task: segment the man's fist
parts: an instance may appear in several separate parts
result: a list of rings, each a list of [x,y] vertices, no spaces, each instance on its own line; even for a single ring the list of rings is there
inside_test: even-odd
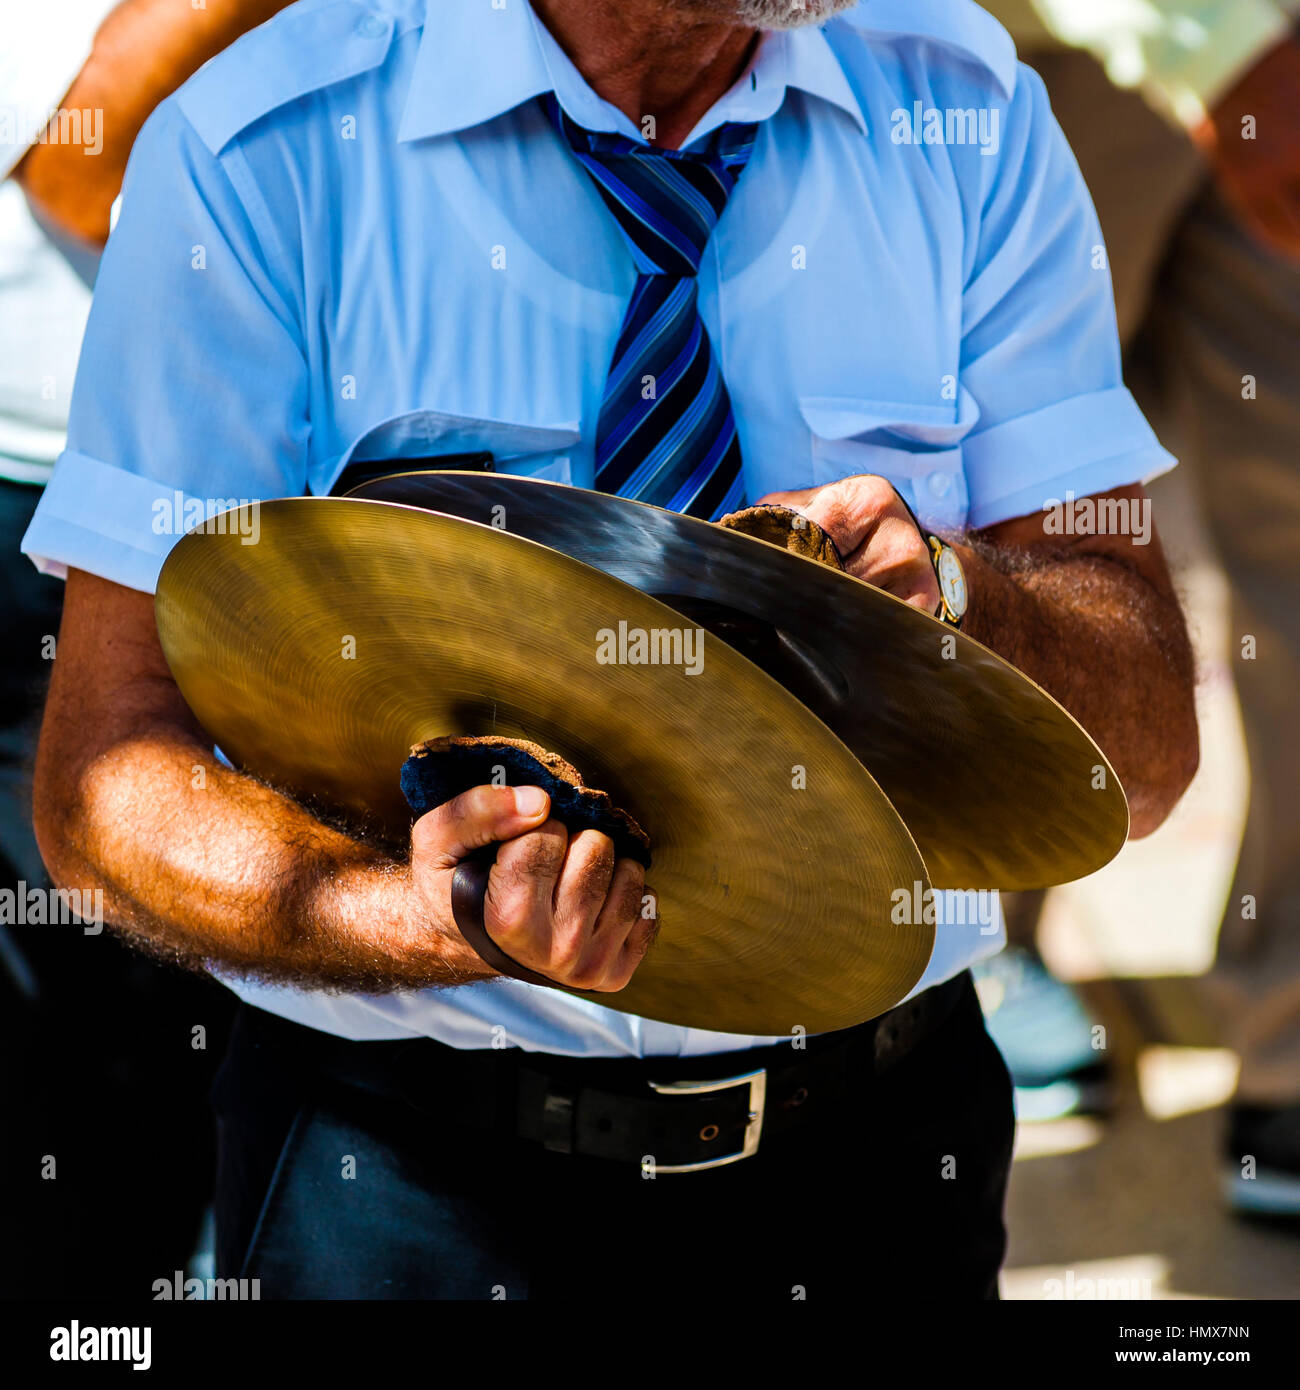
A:
[[[559,983],[577,989],[611,992],[626,986],[657,933],[656,904],[646,888],[643,866],[631,859],[616,860],[612,840],[598,831],[584,830],[571,837],[561,822],[546,819],[550,800],[541,788],[478,786],[426,814],[412,827],[412,881],[431,919],[446,931],[456,932],[451,903],[451,883],[457,865],[481,847],[501,841],[489,878],[483,917],[489,936],[512,960]]]
[[[940,605],[940,591],[928,545],[902,500],[888,481],[877,475],[857,475],[822,486],[797,491],[771,493],[761,499],[761,504],[780,504],[798,511],[830,534],[844,558],[849,573],[933,614]]]

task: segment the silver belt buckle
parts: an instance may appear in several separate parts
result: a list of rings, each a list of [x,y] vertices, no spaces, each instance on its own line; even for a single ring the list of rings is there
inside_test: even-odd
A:
[[[748,1122],[745,1131],[743,1145],[739,1151],[692,1164],[666,1165],[643,1161],[643,1171],[653,1174],[695,1172],[727,1165],[752,1156],[758,1149],[763,1123],[766,1089],[766,1069],[759,1070],[722,1080],[709,1081],[647,1082],[657,1093],[669,1096],[694,1095],[744,1086],[749,1088]]]

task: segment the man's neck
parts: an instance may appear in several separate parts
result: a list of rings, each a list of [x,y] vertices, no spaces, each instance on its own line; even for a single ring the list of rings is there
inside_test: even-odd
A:
[[[585,0],[532,0],[535,11],[595,92],[630,118],[655,145],[676,149],[703,116],[740,76],[752,53],[759,31],[718,17],[703,6],[665,4],[663,0],[609,0],[605,4]]]

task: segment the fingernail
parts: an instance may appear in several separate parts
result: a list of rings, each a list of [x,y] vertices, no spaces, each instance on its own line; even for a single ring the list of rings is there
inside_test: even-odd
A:
[[[527,786],[514,789],[514,797],[517,814],[529,818],[533,818],[541,814],[546,808],[548,804],[548,796],[540,787]]]

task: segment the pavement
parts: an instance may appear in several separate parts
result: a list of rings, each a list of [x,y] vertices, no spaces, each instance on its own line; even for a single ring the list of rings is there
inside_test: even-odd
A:
[[[1199,774],[1167,823],[1151,837],[1131,844],[1103,871],[1049,894],[1039,929],[1039,948],[1059,976],[1078,983],[1107,1032],[1108,1051],[1119,1072],[1121,1091],[1116,1113],[1105,1123],[1079,1119],[1020,1126],[1008,1204],[1009,1249],[1002,1285],[1004,1298],[1300,1298],[1300,1221],[1266,1223],[1230,1216],[1219,1198],[1219,1150],[1225,1105],[1235,1086],[1237,1058],[1220,1045],[1196,984],[1211,962],[1242,830],[1249,780],[1232,677],[1226,585],[1199,522],[1188,478],[1178,470],[1152,485],[1156,520],[1183,596],[1198,653],[1202,756]]]

